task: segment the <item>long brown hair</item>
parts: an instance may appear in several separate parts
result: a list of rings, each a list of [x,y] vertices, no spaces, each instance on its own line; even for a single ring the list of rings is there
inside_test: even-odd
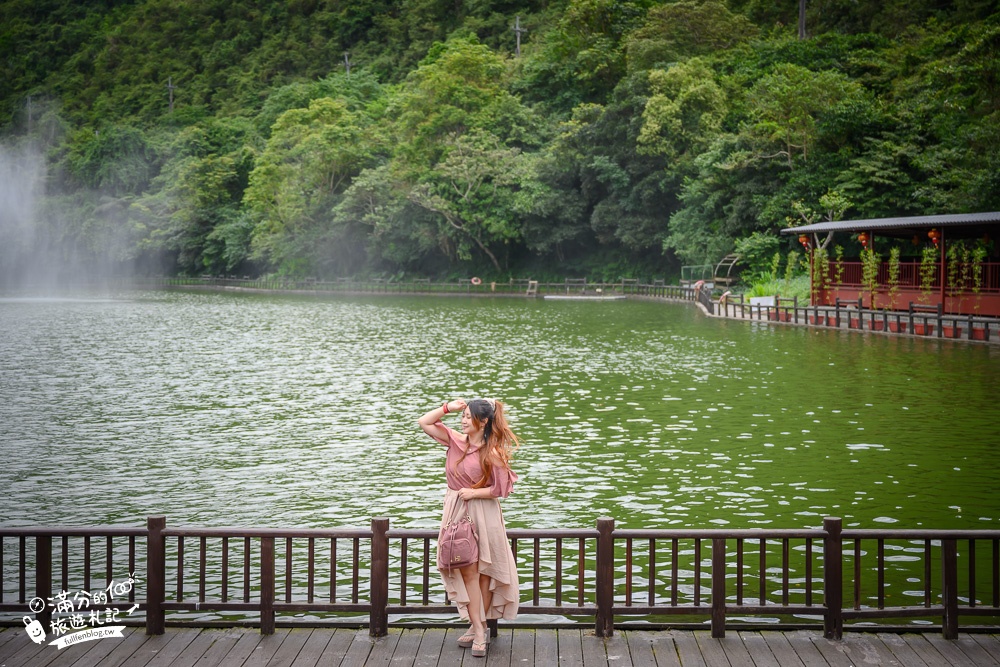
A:
[[[478,429],[483,428],[484,445],[480,450],[480,464],[484,476],[471,488],[481,488],[490,484],[494,461],[508,469],[514,452],[521,445],[521,439],[511,430],[504,413],[504,405],[500,400],[473,399],[467,404],[473,424]],[[462,458],[468,453],[468,448]]]

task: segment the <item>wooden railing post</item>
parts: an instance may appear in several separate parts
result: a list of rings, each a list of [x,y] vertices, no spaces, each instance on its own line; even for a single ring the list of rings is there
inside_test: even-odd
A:
[[[597,541],[596,568],[595,572],[597,607],[595,632],[598,637],[612,637],[613,631],[614,563],[614,545],[613,540],[614,518],[602,517],[597,519],[598,536]]]
[[[389,527],[389,518],[372,518],[371,523],[372,536],[371,541],[370,592],[370,611],[369,634],[373,637],[382,637],[387,635],[388,623],[389,555],[389,547],[387,534]]]
[[[953,539],[943,539],[942,544],[942,593],[944,612],[942,624],[942,631],[945,639],[953,640],[958,638],[958,594],[957,541]]]
[[[147,540],[146,551],[147,561],[146,584],[146,635],[164,635],[165,618],[162,606],[165,598],[166,583],[165,578],[165,539],[163,534],[166,524],[166,517],[161,515],[147,517]]]
[[[44,601],[52,599],[52,536],[36,536],[36,596]],[[52,614],[52,608],[47,604],[42,610],[36,613],[36,619],[48,633],[51,622]]]
[[[726,560],[725,556],[726,546],[726,538],[712,538],[712,593],[711,616],[711,632],[713,638],[725,638],[726,607]],[[762,599],[759,604],[764,604]]]
[[[261,627],[260,631],[262,635],[270,635],[275,633],[275,614],[274,610],[275,590],[275,542],[274,537],[261,537],[260,579],[261,583],[260,596],[260,617]]]
[[[824,519],[824,529],[826,533],[824,540],[824,598],[826,609],[824,620],[824,636],[828,639],[842,639],[843,629],[842,602],[843,604],[843,559],[842,530],[842,518],[828,517]]]

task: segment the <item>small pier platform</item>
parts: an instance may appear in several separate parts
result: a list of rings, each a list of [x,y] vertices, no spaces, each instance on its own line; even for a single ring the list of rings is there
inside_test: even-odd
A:
[[[462,629],[420,628],[390,628],[387,637],[370,639],[367,628],[277,628],[273,635],[262,635],[256,628],[168,628],[162,636],[147,636],[142,626],[125,628],[122,638],[98,639],[62,649],[32,643],[23,628],[0,628],[0,667],[240,667],[252,665],[286,667],[388,665],[404,667],[477,665],[484,667],[526,665],[692,667],[742,666],[759,667],[840,667],[871,665],[914,667],[1000,665],[1000,635],[961,633],[956,641],[944,640],[939,633],[896,633],[845,632],[843,640],[829,640],[811,630],[732,631],[724,639],[713,639],[708,630],[622,630],[607,640],[595,636],[592,629],[501,628],[484,661],[455,644]]]

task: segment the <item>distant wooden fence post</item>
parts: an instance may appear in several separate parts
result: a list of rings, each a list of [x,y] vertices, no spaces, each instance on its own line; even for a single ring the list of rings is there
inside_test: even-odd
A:
[[[36,596],[44,600],[52,600],[52,536],[36,536]],[[52,608],[47,604],[41,611],[36,613],[36,619],[43,627],[47,633],[51,624]]]
[[[726,538],[712,538],[712,591],[711,614],[711,634],[713,638],[725,638],[726,602]]]
[[[842,530],[842,518],[828,517],[823,520],[826,533],[824,540],[824,601],[827,609],[824,618],[824,636],[828,639],[842,639],[843,629],[842,603],[843,597],[843,559]]]
[[[598,536],[597,540],[596,569],[595,575],[597,604],[596,623],[595,633],[599,637],[611,637],[613,633],[614,566],[614,548],[613,535],[615,519],[601,516],[597,521]]]
[[[275,537],[261,537],[260,578],[261,582],[260,593],[260,619],[261,627],[259,632],[263,635],[272,635],[275,631],[275,614],[274,610],[275,588]]]
[[[165,618],[162,606],[165,598],[165,539],[162,533],[166,526],[166,517],[161,515],[147,517],[147,542],[146,549],[147,555],[146,592],[146,635],[164,635]]]
[[[941,541],[942,547],[942,593],[944,612],[942,624],[942,630],[944,638],[953,640],[958,638],[958,584],[957,561],[957,541],[953,539],[945,539]]]
[[[371,523],[372,536],[371,541],[370,592],[370,611],[369,634],[373,637],[382,637],[387,635],[388,623],[389,553],[388,535],[389,518],[372,518]]]

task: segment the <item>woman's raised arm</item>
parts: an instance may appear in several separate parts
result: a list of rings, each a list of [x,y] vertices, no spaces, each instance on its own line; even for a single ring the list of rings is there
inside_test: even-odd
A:
[[[446,402],[441,406],[429,411],[419,418],[418,423],[424,432],[440,442],[447,443],[448,439],[447,431],[439,424],[443,417],[450,412],[459,412],[465,409],[466,405],[465,401],[461,399],[456,399],[449,402]]]

